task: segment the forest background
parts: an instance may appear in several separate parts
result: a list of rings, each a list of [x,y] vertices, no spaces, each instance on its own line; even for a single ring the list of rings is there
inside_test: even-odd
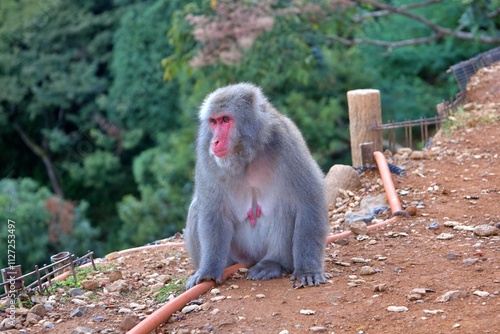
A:
[[[5,254],[10,240],[15,239],[16,264],[21,264],[25,270],[48,262],[51,254],[66,250],[79,255],[91,249],[99,256],[112,251],[140,245],[171,236],[183,228],[193,188],[194,144],[197,126],[197,110],[205,95],[223,85],[244,81],[259,84],[275,106],[294,120],[303,132],[313,155],[325,172],[335,163],[350,163],[349,133],[346,91],[371,87],[381,91],[384,121],[413,119],[435,115],[435,105],[455,95],[458,89],[452,75],[445,72],[450,66],[500,44],[500,0],[359,1],[227,0],[86,0],[1,0],[0,9],[0,254]],[[8,265],[7,255],[0,257],[0,269]]]

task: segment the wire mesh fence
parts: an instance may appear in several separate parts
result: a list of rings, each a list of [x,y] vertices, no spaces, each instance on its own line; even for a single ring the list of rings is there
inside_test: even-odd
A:
[[[450,67],[449,72],[453,73],[461,92],[465,94],[468,83],[470,79],[478,70],[482,68],[490,65],[500,60],[500,47],[495,48],[480,54],[468,60],[459,63]]]
[[[461,105],[465,102],[467,85],[471,77],[480,69],[496,62],[500,61],[500,47],[498,47],[478,55],[468,60],[459,63],[449,68],[448,72],[453,74],[461,91],[455,96],[437,105],[437,116],[426,118],[422,118],[415,120],[408,120],[400,122],[390,121],[388,123],[372,127],[368,130],[375,131],[382,131],[383,138],[387,138],[388,145],[388,149],[395,153],[396,149],[396,141],[404,135],[404,144],[406,147],[415,148],[415,143],[419,142],[422,147],[426,146],[433,134],[437,132],[452,113]]]

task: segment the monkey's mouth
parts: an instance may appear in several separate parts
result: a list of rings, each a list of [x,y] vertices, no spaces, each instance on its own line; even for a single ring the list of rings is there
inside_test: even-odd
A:
[[[229,155],[230,153],[230,151],[228,150],[223,150],[219,151],[214,151],[213,153],[216,157],[221,158],[223,158]]]

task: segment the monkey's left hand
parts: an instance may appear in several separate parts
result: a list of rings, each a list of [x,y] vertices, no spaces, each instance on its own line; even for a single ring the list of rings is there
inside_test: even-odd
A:
[[[299,280],[303,286],[318,286],[321,284],[325,283],[325,276],[322,271],[316,272],[307,272],[304,270],[296,269],[291,276],[290,280]]]

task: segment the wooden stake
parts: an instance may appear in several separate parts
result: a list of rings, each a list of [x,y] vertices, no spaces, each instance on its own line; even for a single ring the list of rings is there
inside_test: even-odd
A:
[[[373,131],[368,128],[382,124],[380,95],[380,91],[373,89],[362,89],[347,92],[348,107],[349,111],[350,133],[352,160],[353,167],[360,167],[363,165],[360,145],[369,142],[373,142],[373,151],[383,151],[381,131]]]

